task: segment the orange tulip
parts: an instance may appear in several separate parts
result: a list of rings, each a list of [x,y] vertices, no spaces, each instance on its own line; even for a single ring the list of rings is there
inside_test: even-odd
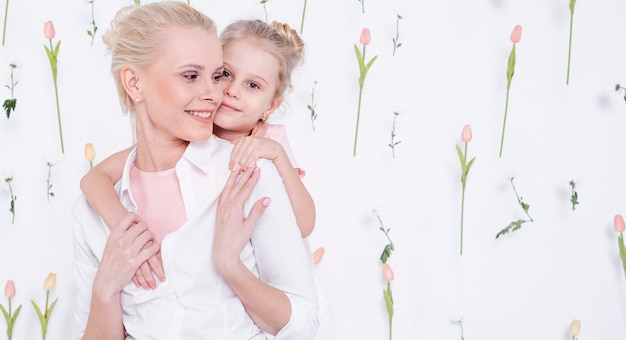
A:
[[[516,25],[513,30],[511,34],[510,39],[513,43],[518,43],[521,39],[522,30],[522,26],[520,25]]]
[[[614,230],[619,233],[621,233],[625,231],[626,227],[624,220],[621,214],[616,214],[614,218]]]
[[[5,291],[5,296],[9,298],[13,298],[14,297],[16,292],[15,285],[13,280],[9,280],[6,282]]]
[[[471,141],[472,139],[472,132],[471,127],[468,123],[468,125],[465,125],[462,132],[462,136],[461,137],[462,141],[466,143]]]
[[[394,273],[390,265],[386,263],[384,264],[383,265],[383,278],[386,280],[384,281],[390,282],[394,280]]]
[[[53,21],[46,21],[44,24],[44,34],[46,38],[50,40],[55,38],[55,28],[52,22]]]
[[[369,28],[363,28],[360,38],[360,43],[363,45],[367,45],[370,43],[371,39],[371,33]]]

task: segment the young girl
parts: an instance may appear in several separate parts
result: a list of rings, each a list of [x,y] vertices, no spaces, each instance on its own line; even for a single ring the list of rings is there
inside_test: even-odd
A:
[[[223,88],[224,98],[214,117],[214,133],[217,137],[235,143],[229,166],[231,170],[243,170],[253,165],[259,157],[272,160],[283,180],[302,238],[307,237],[313,231],[315,220],[315,208],[313,200],[301,180],[304,172],[296,167],[285,135],[284,126],[265,123],[271,114],[281,105],[285,94],[291,85],[291,72],[303,58],[303,43],[296,32],[287,25],[274,22],[270,25],[258,20],[241,20],[233,23],[226,27],[221,36],[224,60],[224,71],[220,81]],[[112,230],[129,211],[121,205],[112,185],[121,178],[123,168],[131,148],[112,155],[97,165],[82,178],[80,185],[89,203]],[[142,265],[133,279],[136,285],[147,289],[157,287],[150,266],[161,282],[166,279],[159,258],[156,254]],[[173,229],[163,228],[151,229],[155,235],[155,241],[159,242]],[[169,224],[167,220],[152,221],[147,217],[142,217],[148,226]],[[145,193],[147,199],[157,199]],[[137,211],[138,215],[142,216],[142,211]]]

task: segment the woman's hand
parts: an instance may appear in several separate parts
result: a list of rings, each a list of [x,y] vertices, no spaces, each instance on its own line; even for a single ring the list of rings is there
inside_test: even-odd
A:
[[[162,263],[160,250],[152,256],[145,262],[141,264],[135,275],[132,280],[137,287],[142,287],[145,289],[152,289],[156,288],[156,281],[152,272],[153,270],[160,282],[165,281],[165,275]],[[149,241],[144,247],[148,247],[152,245],[153,241]]]
[[[222,275],[226,276],[239,265],[241,251],[249,241],[257,221],[270,203],[270,199],[266,197],[258,200],[253,207],[246,219],[243,214],[243,208],[260,176],[260,171],[255,165],[247,168],[241,173],[237,171],[232,171],[222,192],[218,204],[213,247],[213,261],[217,271]]]
[[[99,293],[102,298],[110,297],[119,294],[125,285],[130,282],[140,265],[158,252],[160,248],[158,243],[154,242],[154,236],[139,216],[133,213],[128,213],[120,222],[116,228],[112,230],[108,238],[100,265],[94,281],[94,294]]]
[[[282,148],[279,143],[269,138],[261,137],[247,136],[234,141],[235,145],[232,152],[229,167],[231,170],[239,168],[244,169],[251,166],[260,158],[268,159],[273,161],[281,155]]]

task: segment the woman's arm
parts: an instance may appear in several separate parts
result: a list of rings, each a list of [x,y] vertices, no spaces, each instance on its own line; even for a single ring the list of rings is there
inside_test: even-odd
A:
[[[280,178],[275,167],[267,163],[263,167],[265,174],[258,185],[260,171],[254,166],[248,167],[238,177],[239,171],[233,171],[220,197],[217,213],[213,251],[213,261],[217,271],[228,283],[239,298],[250,316],[259,327],[269,334],[276,335],[276,339],[311,339],[317,330],[317,301],[309,261],[299,232],[294,226],[296,218],[285,209],[290,209],[290,203],[285,191],[280,186]],[[255,265],[260,274],[258,278],[242,261],[240,255],[242,250],[251,240],[254,251]],[[259,191],[250,202],[245,204],[255,185]],[[244,207],[252,206],[247,217],[243,215]],[[268,208],[270,201],[268,196],[272,197],[273,206]]]
[[[158,245],[152,241],[154,236],[135,213],[127,213],[112,231],[108,237],[104,251],[94,276],[89,264],[90,252],[83,253],[81,249],[86,249],[85,238],[81,235],[86,229],[93,233],[93,224],[76,219],[75,232],[76,251],[75,260],[78,264],[76,274],[80,282],[91,283],[91,290],[81,284],[80,296],[91,295],[90,303],[82,308],[88,308],[89,312],[86,324],[81,325],[84,329],[83,340],[102,339],[121,340],[125,338],[120,299],[120,292],[137,270],[139,264],[144,262],[158,251]],[[85,204],[83,210],[88,209]]]
[[[128,210],[122,205],[117,194],[114,189],[114,185],[122,176],[124,166],[127,158],[132,148],[132,147],[111,155],[91,169],[88,173],[83,176],[80,182],[80,187],[88,202],[93,208],[103,219],[110,228],[114,229],[126,214],[128,214]]]
[[[282,179],[290,201],[302,238],[308,237],[314,229],[316,213],[314,202],[310,194],[304,185],[297,171],[291,163],[287,154],[281,144],[269,138],[252,136],[242,138],[237,141],[232,153],[230,168],[237,166],[244,168],[255,162],[258,158],[264,158],[272,160]]]

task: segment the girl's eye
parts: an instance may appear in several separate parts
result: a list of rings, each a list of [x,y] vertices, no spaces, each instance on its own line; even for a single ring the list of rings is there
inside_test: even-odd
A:
[[[231,73],[227,70],[224,70],[222,74],[222,76],[226,78],[230,78],[231,77]]]
[[[249,87],[253,89],[258,89],[261,87],[257,84],[252,82],[248,84]]]

